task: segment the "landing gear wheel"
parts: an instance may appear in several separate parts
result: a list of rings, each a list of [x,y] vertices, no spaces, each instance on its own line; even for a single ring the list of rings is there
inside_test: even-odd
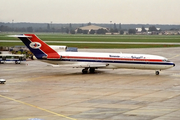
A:
[[[90,73],[94,73],[95,72],[95,68],[91,68],[89,69]]]
[[[88,69],[83,69],[82,72],[83,74],[87,74],[88,73]]]
[[[155,74],[158,75],[159,75],[159,71],[156,71]]]

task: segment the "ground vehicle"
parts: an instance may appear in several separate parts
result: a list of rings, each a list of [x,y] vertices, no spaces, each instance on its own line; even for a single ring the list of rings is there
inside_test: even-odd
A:
[[[5,79],[0,79],[0,84],[3,84],[7,81]]]
[[[21,54],[0,54],[0,64],[2,64],[6,62],[7,61],[15,61],[16,64],[20,64],[22,62],[20,61],[25,61],[26,60],[26,56]]]

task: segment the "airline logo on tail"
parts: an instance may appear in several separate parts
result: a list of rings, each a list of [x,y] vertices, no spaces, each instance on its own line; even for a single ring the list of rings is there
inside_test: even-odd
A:
[[[32,42],[32,44],[31,42],[29,46],[34,49],[37,49],[41,47],[41,44],[38,42]]]
[[[32,34],[24,34],[22,35],[17,35],[14,37],[18,37],[30,50],[36,57],[38,59],[45,59],[43,58],[50,59],[59,59],[62,57],[59,54],[48,45],[37,37],[36,35]]]

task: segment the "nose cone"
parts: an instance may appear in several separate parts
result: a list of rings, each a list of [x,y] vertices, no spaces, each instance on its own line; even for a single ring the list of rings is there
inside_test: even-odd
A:
[[[173,68],[175,65],[175,63],[173,63]]]

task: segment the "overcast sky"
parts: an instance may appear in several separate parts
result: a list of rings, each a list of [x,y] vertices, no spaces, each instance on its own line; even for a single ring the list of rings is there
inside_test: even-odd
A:
[[[13,19],[15,23],[16,22],[29,22],[48,23],[52,22],[53,23],[89,23],[87,22],[96,23],[110,23],[111,20],[113,24],[114,23],[131,24],[136,24],[140,23],[145,24],[180,24],[180,0],[0,0],[0,22],[12,22]]]

